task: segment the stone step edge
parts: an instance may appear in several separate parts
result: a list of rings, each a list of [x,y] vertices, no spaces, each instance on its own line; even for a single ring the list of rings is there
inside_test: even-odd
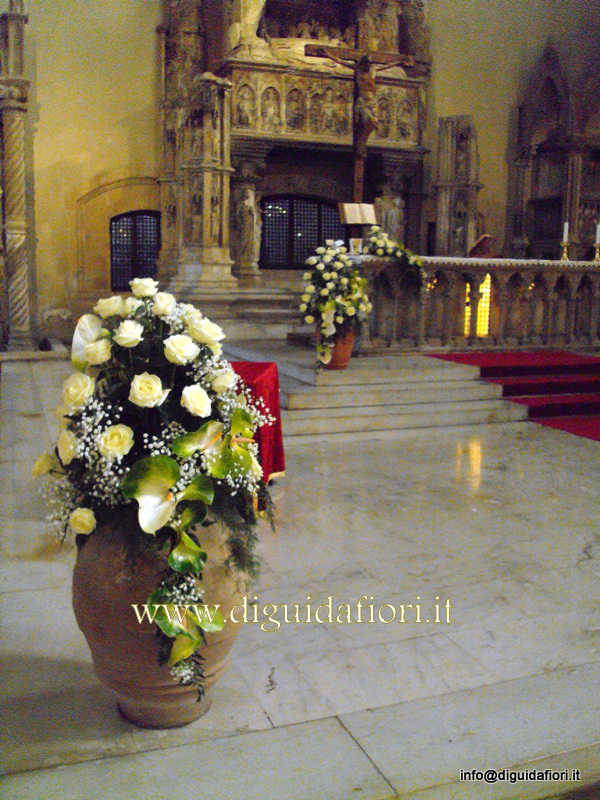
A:
[[[500,399],[468,399],[470,400],[424,403],[418,403],[396,404],[403,414],[408,414],[416,416],[424,416],[434,413],[450,413],[491,408],[500,408],[520,410],[527,410],[524,406]],[[297,419],[312,419],[325,417],[321,409],[282,409],[286,419],[292,416]],[[371,417],[371,414],[367,415],[356,414],[353,407],[349,407],[351,418],[358,420]],[[380,416],[393,416],[388,411],[395,406],[385,406],[386,411]],[[344,412],[344,408],[327,409],[328,412]],[[341,416],[339,413],[334,416]]]
[[[511,424],[522,424],[528,422],[527,417],[517,412],[502,408],[500,409],[489,409],[483,413],[475,409],[465,414],[462,418],[458,418],[454,415],[450,416],[447,412],[437,415],[423,415],[419,417],[404,415],[400,415],[394,418],[378,427],[372,427],[366,424],[359,426],[344,426],[344,429],[321,431],[315,431],[313,426],[310,430],[302,430],[302,425],[298,424],[294,426],[296,430],[285,429],[289,420],[282,420],[284,442],[292,438],[296,442],[304,441],[308,443],[314,442],[316,437],[327,440],[333,440],[349,436],[358,440],[370,439],[389,432],[395,432],[423,430],[438,428],[450,429],[460,427],[480,425]],[[297,420],[296,423],[306,423],[306,428],[311,420]]]

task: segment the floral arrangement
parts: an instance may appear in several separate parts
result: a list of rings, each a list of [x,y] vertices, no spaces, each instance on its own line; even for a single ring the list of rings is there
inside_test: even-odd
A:
[[[382,230],[380,226],[372,225],[363,246],[363,253],[383,257],[387,256],[401,261],[401,267],[408,269],[412,267],[418,269],[422,282],[426,280],[426,274],[421,259],[410,250],[403,245],[390,238],[388,234]]]
[[[62,540],[70,533],[87,536],[116,513],[132,515],[131,536],[135,545],[169,549],[166,575],[147,600],[156,607],[160,656],[180,683],[195,684],[202,694],[202,661],[197,652],[207,631],[220,630],[225,622],[217,609],[198,620],[197,615],[171,618],[166,612],[170,605],[194,604],[202,600],[199,581],[206,560],[197,531],[219,519],[227,524],[234,568],[253,578],[257,567],[254,546],[258,507],[271,509],[253,436],[258,426],[272,421],[263,406],[252,402],[227,361],[221,357],[224,332],[191,305],[178,303],[172,295],[158,290],[158,283],[150,278],[132,280],[132,297],[116,296],[99,300],[92,313],[81,316],[74,332],[71,357],[76,371],[65,380],[58,414],[62,428],[54,451],[39,458],[32,473],[51,477],[45,492],[51,509],[49,520]]]
[[[366,292],[367,279],[362,277],[359,270],[351,261],[341,241],[326,240],[326,247],[317,247],[315,255],[308,258],[306,263],[313,268],[304,274],[304,290],[299,308],[304,315],[305,324],[316,325],[318,331],[317,358],[322,364],[328,364],[331,360],[333,347],[338,339],[348,331],[358,330],[373,309]]]

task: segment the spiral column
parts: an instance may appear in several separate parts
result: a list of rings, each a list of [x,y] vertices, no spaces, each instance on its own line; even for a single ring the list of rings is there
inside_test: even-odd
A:
[[[23,13],[23,3],[19,0],[11,0],[9,13],[1,15],[0,22],[2,49],[0,80],[0,115],[2,135],[2,150],[4,166],[2,179],[4,226],[5,272],[3,289],[7,297],[8,349],[20,350],[33,348],[30,301],[29,268],[27,249],[27,236],[25,154],[25,116],[27,109],[29,83],[23,77],[23,60],[24,28],[27,18]]]

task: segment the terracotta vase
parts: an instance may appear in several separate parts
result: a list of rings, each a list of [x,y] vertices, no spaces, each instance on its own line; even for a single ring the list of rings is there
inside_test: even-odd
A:
[[[114,693],[120,711],[130,721],[141,727],[170,728],[188,724],[203,715],[210,708],[212,687],[229,666],[231,648],[240,627],[228,618],[232,608],[241,601],[242,587],[225,563],[230,554],[224,529],[219,523],[202,529],[201,542],[208,558],[203,574],[204,601],[210,604],[219,604],[226,621],[223,631],[206,634],[207,644],[199,651],[203,658],[206,692],[200,702],[195,686],[180,686],[167,668],[158,664],[158,646],[155,636],[156,626],[145,620],[140,624],[132,607],[134,603],[141,607],[161,580],[166,566],[166,555],[145,552],[132,558],[128,549],[126,521],[116,518],[113,524],[98,527],[79,548],[73,576],[73,604],[76,620],[89,645],[97,678]]]
[[[352,330],[347,330],[342,333],[335,343],[332,352],[332,357],[329,363],[324,365],[324,368],[330,370],[342,370],[347,368],[352,352],[355,339],[355,332]]]

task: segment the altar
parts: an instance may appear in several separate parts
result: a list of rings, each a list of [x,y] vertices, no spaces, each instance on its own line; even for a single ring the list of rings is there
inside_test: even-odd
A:
[[[368,293],[374,307],[368,331],[364,331],[361,345],[363,352],[383,347],[399,349],[515,347],[548,346],[595,348],[599,347],[600,261],[586,261],[451,257],[445,256],[419,257],[420,266],[403,269],[395,259],[354,255],[353,259],[368,278]]]

